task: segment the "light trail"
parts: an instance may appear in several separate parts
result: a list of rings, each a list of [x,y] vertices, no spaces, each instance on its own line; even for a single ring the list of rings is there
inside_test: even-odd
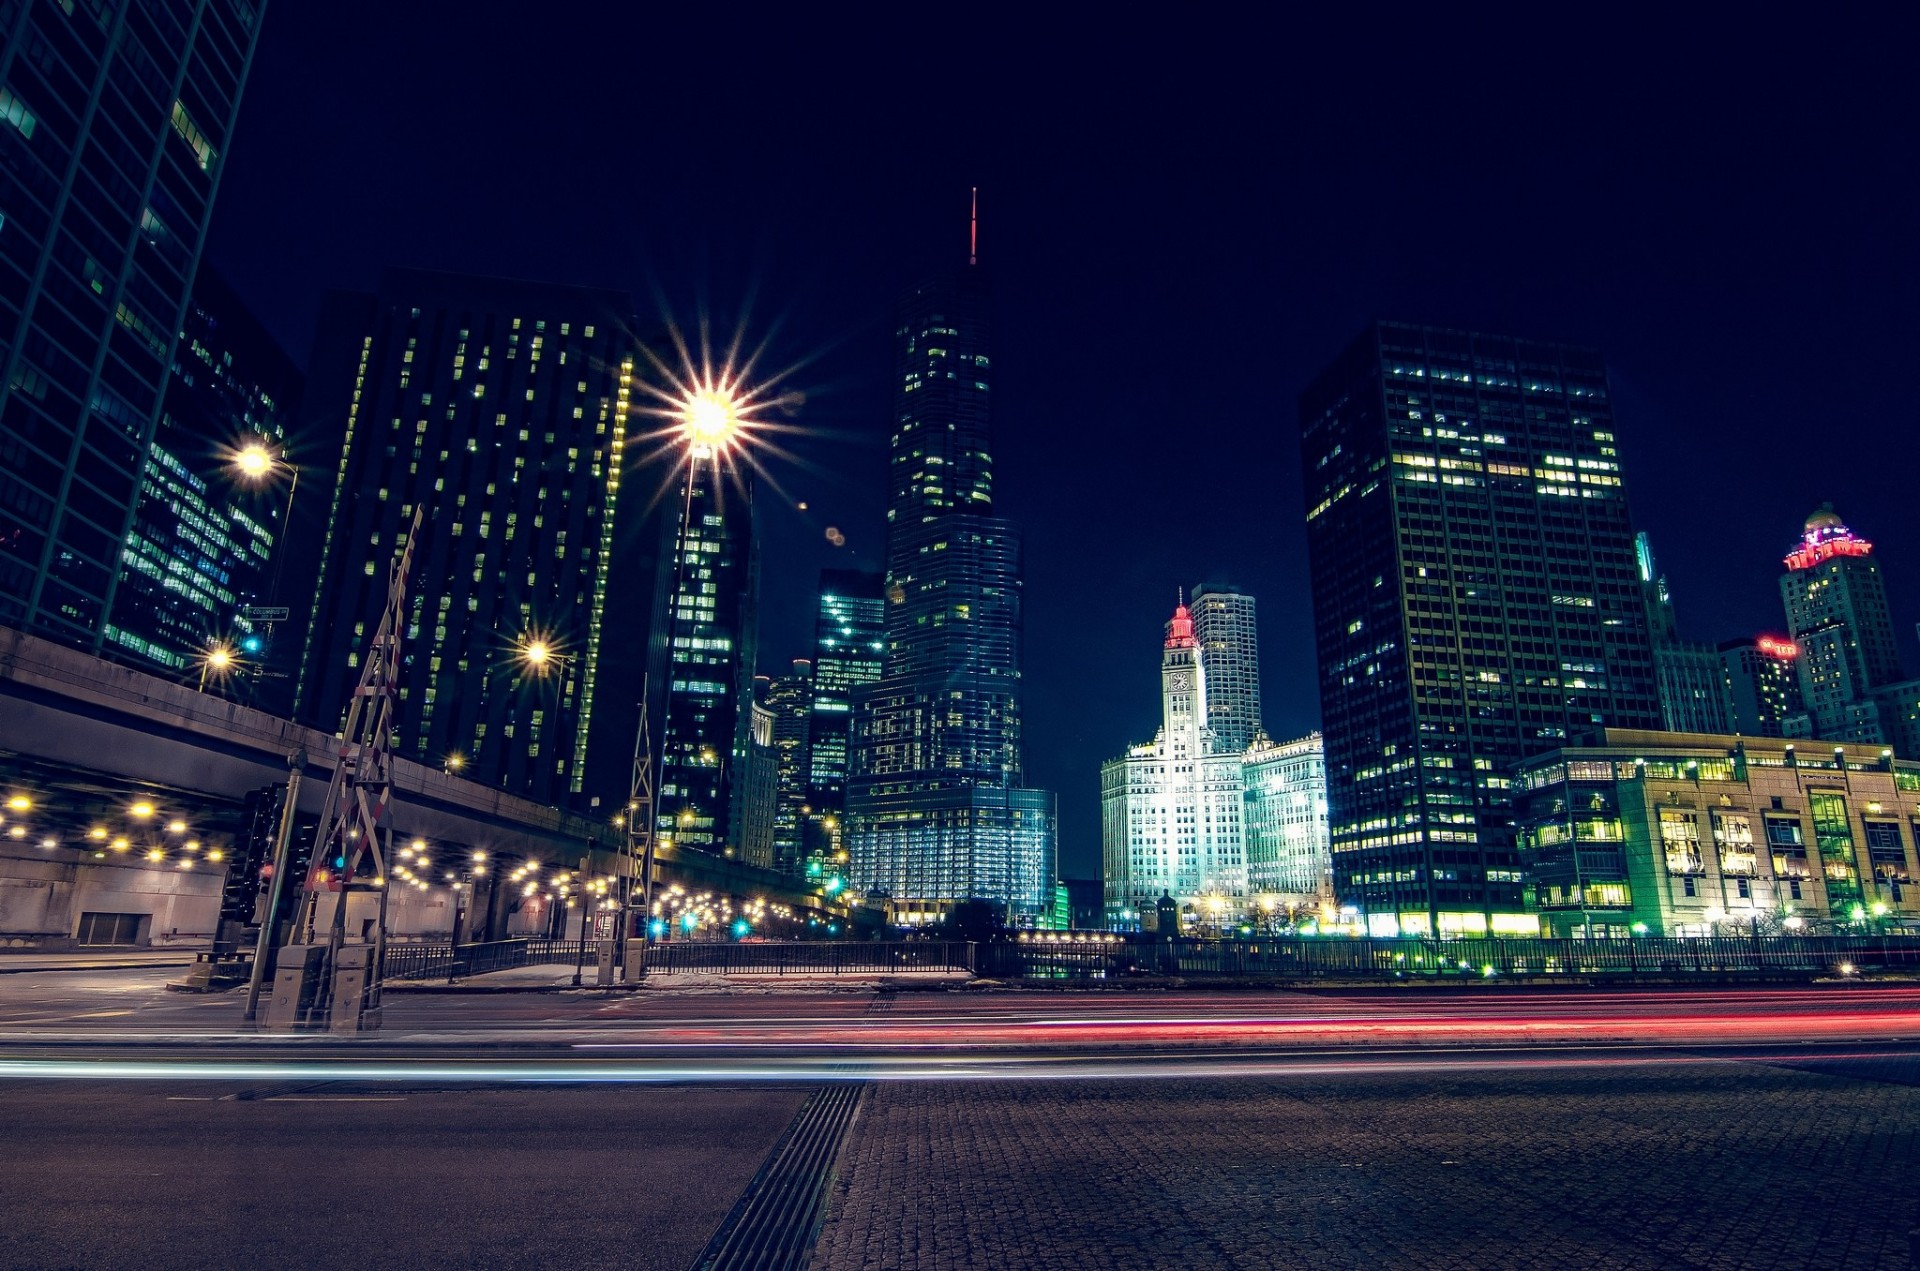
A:
[[[31,1080],[380,1083],[413,1086],[441,1084],[653,1084],[860,1081],[929,1081],[1255,1078],[1453,1074],[1467,1076],[1535,1070],[1632,1069],[1905,1059],[1916,1058],[1915,1047],[1838,1051],[1802,1048],[1779,1054],[1744,1050],[1699,1054],[1625,1048],[1593,1048],[1531,1053],[1493,1047],[1354,1058],[1262,1054],[1113,1057],[974,1056],[937,1062],[880,1055],[853,1064],[842,1054],[823,1056],[817,1064],[716,1062],[703,1064],[467,1062],[244,1061],[100,1061],[66,1058],[0,1060],[0,1079]]]

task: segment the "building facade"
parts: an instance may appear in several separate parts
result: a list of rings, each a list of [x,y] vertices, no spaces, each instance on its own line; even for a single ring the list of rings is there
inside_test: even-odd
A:
[[[821,573],[815,626],[812,718],[809,728],[809,783],[803,853],[836,859],[843,848],[847,777],[855,692],[881,677],[886,645],[884,576],[877,571],[826,570]]]
[[[781,763],[777,739],[779,715],[771,703],[756,700],[749,703],[749,732],[746,757],[739,786],[739,821],[732,853],[749,864],[768,869],[774,864],[779,826],[779,786]]]
[[[1865,931],[1920,920],[1914,848],[1920,829],[1920,765],[1894,759],[1877,746],[1609,729],[1591,743],[1571,745],[1526,762],[1516,778],[1521,846],[1543,932],[1562,936],[1693,935],[1834,930]]]
[[[1769,635],[1727,641],[1718,646],[1728,695],[1729,721],[1727,731],[1754,737],[1785,737],[1786,721],[1803,712],[1797,664],[1800,649],[1793,641]]]
[[[1561,345],[1385,322],[1373,324],[1308,387],[1300,402],[1307,519],[1336,892],[1376,933],[1521,933],[1533,928],[1514,839],[1510,783],[1522,759],[1600,726],[1656,727],[1661,720],[1654,665],[1603,360],[1592,351]]]
[[[757,653],[759,561],[752,476],[734,456],[697,449],[691,456],[691,487],[680,486],[668,496],[682,499],[681,514],[663,525],[661,576],[667,595],[665,610],[655,618],[655,661],[666,666],[654,679],[665,691],[656,805],[657,830],[663,841],[684,848],[725,855],[744,833],[746,768],[750,760],[752,686]]]
[[[168,643],[157,661],[109,635],[114,627],[135,632],[144,597],[117,595],[143,487],[176,482],[192,498],[190,474],[148,462],[176,345],[264,10],[264,3],[107,0],[78,6],[58,0],[28,0],[0,11],[0,621],[93,652],[129,651],[152,667],[165,666]]]
[[[1220,749],[1237,752],[1246,749],[1261,731],[1262,711],[1255,597],[1229,584],[1205,582],[1193,588],[1191,610],[1196,637],[1204,654],[1207,670],[1208,724]]]
[[[157,427],[145,464],[134,525],[121,551],[116,605],[107,627],[107,655],[165,674],[192,675],[216,645],[238,656],[240,670],[219,687],[282,714],[289,707],[291,679],[277,637],[291,628],[262,613],[287,601],[276,586],[296,479],[278,460],[258,479],[250,479],[235,466],[239,448],[252,444],[282,455],[305,378],[219,275],[202,265],[184,318]],[[298,635],[287,641],[297,651]]]
[[[1162,724],[1153,741],[1133,747],[1101,768],[1103,877],[1110,926],[1157,929],[1156,905],[1162,895],[1173,898],[1186,930],[1217,934],[1240,922],[1249,910],[1248,874],[1243,835],[1244,802],[1241,754],[1222,748],[1209,723],[1206,655],[1188,607],[1182,602],[1168,624],[1161,655]]]
[[[1726,670],[1717,648],[1681,638],[1667,578],[1658,571],[1647,534],[1641,533],[1634,539],[1642,589],[1648,615],[1662,725],[1669,731],[1719,733],[1731,731],[1731,710]]]
[[[1800,651],[1797,661],[1803,710],[1786,725],[1789,735],[1889,745],[1899,739],[1900,698],[1905,694],[1883,576],[1871,542],[1854,533],[1826,504],[1806,520],[1800,540],[1785,558],[1780,587],[1790,638]]]
[[[801,874],[805,855],[805,832],[811,809],[808,801],[811,760],[810,735],[813,713],[814,679],[811,662],[795,659],[789,675],[769,679],[763,700],[771,716],[771,743],[775,772],[775,805],[770,856],[770,866],[792,875]]]
[[[424,514],[409,581],[396,726],[400,754],[538,802],[560,805],[582,790],[598,667],[612,640],[620,657],[644,657],[642,638],[603,630],[602,619],[634,361],[629,299],[617,292],[390,269],[378,293],[335,308],[337,318],[358,313],[359,338],[339,342],[351,360],[312,368],[314,388],[345,404],[344,435],[301,666],[298,713],[320,728],[338,728],[384,604],[390,566],[417,512]],[[631,747],[631,720],[618,731]]]
[[[895,329],[894,421],[890,443],[884,658],[880,678],[855,693],[852,753],[847,781],[846,829],[852,884],[857,890],[886,892],[897,915],[914,922],[976,897],[1002,905],[1016,915],[1038,915],[1052,899],[1055,821],[1053,796],[1024,786],[1021,723],[1022,570],[1020,536],[1011,521],[992,515],[990,293],[984,270],[973,261],[913,288],[901,302]]]
[[[1244,853],[1253,908],[1265,919],[1282,903],[1296,912],[1308,903],[1332,899],[1331,862],[1323,739],[1318,732],[1290,742],[1276,743],[1260,735],[1241,756],[1242,772]]]

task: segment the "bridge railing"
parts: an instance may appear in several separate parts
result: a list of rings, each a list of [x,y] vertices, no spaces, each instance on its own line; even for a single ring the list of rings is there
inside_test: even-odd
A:
[[[390,944],[385,951],[384,979],[391,981],[426,980],[438,978],[462,978],[521,966],[574,963],[582,956],[581,941],[518,938],[500,941],[470,943],[454,947],[444,944]],[[594,956],[593,942],[589,942],[584,954],[590,962]]]
[[[1284,937],[1230,941],[1197,940],[1031,938],[982,944],[975,965],[980,974],[995,978],[1107,978],[1162,974],[1187,978],[1417,978],[1574,975],[1637,976],[1762,973],[1846,974],[1859,970],[1920,967],[1920,938],[1905,936],[1722,936],[1705,938],[1641,937],[1610,939],[1463,939]]]
[[[646,958],[649,975],[701,972],[727,974],[883,974],[970,970],[969,944],[962,942],[869,942],[827,941],[819,942],[667,942],[650,944]]]

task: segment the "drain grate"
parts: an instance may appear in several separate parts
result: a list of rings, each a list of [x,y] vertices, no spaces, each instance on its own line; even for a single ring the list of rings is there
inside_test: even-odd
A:
[[[801,1271],[806,1266],[822,1220],[835,1162],[855,1116],[865,1082],[849,1081],[826,1085],[812,1094],[693,1266],[694,1271]]]

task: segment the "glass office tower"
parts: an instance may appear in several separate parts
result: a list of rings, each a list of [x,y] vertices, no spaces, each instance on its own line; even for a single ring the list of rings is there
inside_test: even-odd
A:
[[[240,668],[220,690],[282,713],[290,706],[290,668],[276,637],[285,635],[295,657],[307,616],[303,597],[296,627],[270,620],[262,611],[290,604],[277,588],[286,537],[286,520],[298,488],[289,465],[278,462],[256,481],[239,472],[234,462],[236,447],[255,442],[281,454],[303,389],[303,375],[227,284],[203,263],[184,319],[155,436],[149,449],[135,521],[121,555],[117,602],[107,629],[109,655],[173,674],[191,674],[216,643],[232,649]],[[307,498],[321,497],[321,483],[313,482]]]
[[[754,489],[750,473],[726,455],[700,454],[694,464],[690,497],[683,469],[663,501],[674,504],[663,528],[667,548],[660,571],[668,596],[665,613],[655,620],[656,639],[663,639],[669,671],[654,678],[666,687],[664,722],[659,734],[660,764],[656,824],[663,841],[680,847],[721,854],[742,843],[748,814],[746,777],[751,764],[759,559],[753,511]]]
[[[1340,901],[1360,909],[1373,932],[1468,934],[1530,931],[1514,837],[1511,781],[1520,761],[1602,727],[1654,729],[1661,724],[1652,653],[1603,360],[1592,350],[1382,321],[1369,327],[1302,395],[1300,407],[1310,561],[1325,740],[1334,882]]]
[[[853,755],[846,798],[852,885],[889,894],[898,919],[926,921],[966,899],[987,899],[1019,913],[1038,913],[1049,902],[1053,880],[1055,816],[1053,795],[1023,787],[1020,674],[1022,581],[1019,534],[1009,521],[992,515],[990,293],[984,270],[973,262],[912,288],[899,307],[895,333],[895,411],[890,450],[885,625],[887,646],[880,679],[856,693]]]
[[[177,339],[265,6],[258,0],[89,0],[17,0],[0,5],[0,622],[95,652],[110,651],[109,630],[122,603],[116,593]]]
[[[835,855],[842,843],[853,695],[858,689],[880,678],[886,646],[884,578],[879,572],[855,570],[826,570],[821,573],[815,633],[808,803],[810,811],[804,849],[807,854]]]

